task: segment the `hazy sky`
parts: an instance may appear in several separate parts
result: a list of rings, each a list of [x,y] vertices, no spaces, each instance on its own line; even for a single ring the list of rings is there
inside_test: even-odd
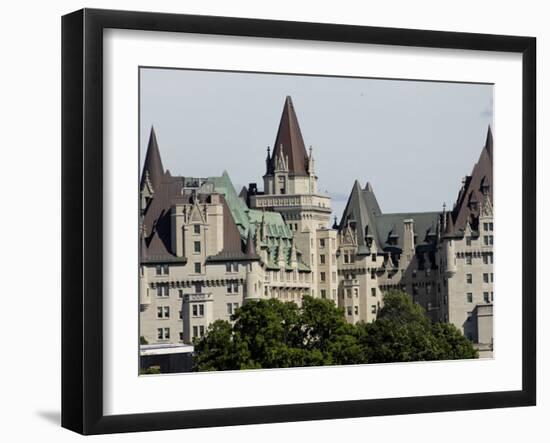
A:
[[[484,144],[488,126],[493,118],[493,85],[409,81],[238,73],[159,69],[141,69],[140,131],[141,159],[143,163],[151,125],[155,128],[164,166],[173,174],[202,177],[218,175],[227,170],[238,192],[243,185],[255,181],[262,189],[267,145],[273,147],[285,97],[292,97],[306,147],[312,145],[320,191],[328,191],[332,198],[333,215],[340,217],[355,179],[364,186],[367,181],[371,182],[383,212],[404,212],[440,210],[444,201],[450,207],[455,199],[463,176],[469,174]]]

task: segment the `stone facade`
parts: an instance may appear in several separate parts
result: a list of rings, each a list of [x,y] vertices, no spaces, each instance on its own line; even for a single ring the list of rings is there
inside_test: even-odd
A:
[[[478,346],[482,357],[492,356],[493,275],[492,136],[489,129],[485,145],[471,175],[465,178],[452,211],[388,214],[382,212],[370,183],[363,188],[356,180],[341,218],[330,227],[331,207],[330,197],[318,192],[313,149],[306,150],[292,101],[287,96],[273,151],[268,148],[262,192],[252,183],[237,195],[227,172],[220,177],[198,178],[172,176],[163,168],[154,130],[151,135],[141,180],[140,335],[149,343],[188,343],[203,335],[210,324],[218,319],[227,320],[245,301],[272,297],[300,304],[303,295],[330,299],[342,308],[349,323],[372,322],[383,305],[383,293],[392,289],[405,290],[422,306],[433,320],[453,323]]]

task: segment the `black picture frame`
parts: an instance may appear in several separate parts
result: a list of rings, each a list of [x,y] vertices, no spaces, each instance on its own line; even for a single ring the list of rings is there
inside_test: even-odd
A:
[[[525,37],[432,31],[205,16],[84,9],[62,17],[62,426],[83,434],[96,434],[343,418],[536,405],[536,93],[536,38]],[[522,299],[522,389],[516,391],[492,392],[298,404],[275,405],[106,416],[103,411],[102,273],[103,255],[102,201],[103,117],[103,31],[108,28],[325,41],[508,52],[521,54],[523,74],[522,121],[523,196],[522,219],[523,224]]]

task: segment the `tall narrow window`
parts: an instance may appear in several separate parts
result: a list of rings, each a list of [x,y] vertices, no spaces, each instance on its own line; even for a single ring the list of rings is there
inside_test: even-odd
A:
[[[200,234],[201,228],[199,224],[195,224],[194,227],[194,234]]]
[[[199,273],[201,273],[201,263],[197,262],[195,263],[194,264],[194,272],[198,274]]]
[[[195,241],[194,244],[194,252],[196,253],[200,253],[201,251],[201,245],[200,241]]]

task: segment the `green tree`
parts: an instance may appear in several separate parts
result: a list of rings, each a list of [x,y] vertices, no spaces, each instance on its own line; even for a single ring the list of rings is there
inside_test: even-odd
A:
[[[366,330],[365,339],[368,358],[369,362],[398,362],[476,358],[477,352],[471,343],[460,332],[457,328],[449,324],[436,323],[432,324],[421,306],[413,302],[409,295],[400,291],[391,291],[384,295],[384,307],[380,310],[377,320],[372,323],[363,326]]]
[[[332,301],[305,296],[300,307],[293,303],[284,303],[276,299],[272,299],[248,302],[235,311],[231,322],[219,320],[210,325],[203,337],[195,342],[195,371],[225,370],[356,364],[375,362],[398,362],[430,360],[476,358],[478,353],[457,328],[450,324],[432,323],[422,308],[407,294],[396,290],[384,295],[384,306],[380,311],[377,320],[371,323],[350,324],[346,321],[343,310],[336,307]]]

